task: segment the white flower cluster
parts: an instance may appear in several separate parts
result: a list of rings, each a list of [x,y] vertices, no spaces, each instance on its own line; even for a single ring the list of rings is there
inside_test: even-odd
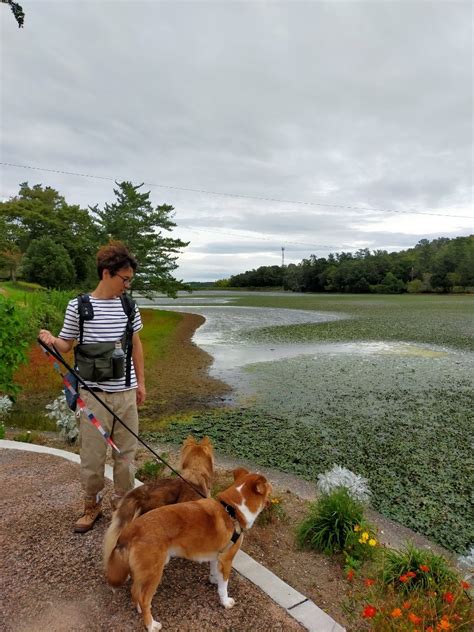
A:
[[[350,496],[356,500],[365,503],[369,501],[371,494],[367,480],[361,476],[354,473],[347,469],[335,464],[332,469],[318,475],[317,490],[323,494],[329,494],[336,489],[340,487],[346,488]]]
[[[0,396],[0,419],[3,419],[9,413],[11,406],[12,408],[13,403],[9,398],[8,396]]]
[[[46,409],[50,411],[45,415],[55,421],[60,431],[60,434],[65,441],[70,444],[74,443],[79,433],[79,430],[76,421],[76,417],[73,411],[69,410],[64,393],[63,391],[51,404],[46,405]]]

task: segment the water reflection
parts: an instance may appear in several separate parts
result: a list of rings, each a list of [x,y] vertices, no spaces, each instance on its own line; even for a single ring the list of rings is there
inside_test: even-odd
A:
[[[152,301],[139,300],[140,305],[158,309],[197,314],[205,317],[205,322],[194,334],[193,341],[215,359],[210,370],[211,375],[224,381],[235,389],[235,395],[248,395],[251,390],[249,381],[250,377],[243,369],[249,365],[301,357],[301,359],[313,363],[324,356],[326,358],[344,355],[357,357],[389,354],[401,357],[415,356],[435,359],[454,352],[433,345],[411,344],[400,342],[362,342],[274,343],[258,344],[241,335],[250,330],[263,327],[329,322],[346,318],[341,314],[294,309],[285,309],[237,306],[232,303],[235,296],[221,295],[207,295],[203,292],[201,296],[193,297],[184,296],[177,300],[161,297]]]

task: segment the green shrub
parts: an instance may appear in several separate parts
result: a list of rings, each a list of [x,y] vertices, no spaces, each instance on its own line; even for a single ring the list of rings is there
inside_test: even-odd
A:
[[[353,531],[355,526],[360,525],[363,519],[363,506],[360,502],[353,499],[345,488],[341,487],[329,494],[323,496],[315,502],[310,504],[310,512],[307,518],[298,526],[296,535],[298,545],[307,547],[329,554],[344,551],[348,537]]]
[[[69,300],[75,296],[75,292],[67,291],[52,290],[26,294],[24,298],[26,317],[29,320],[32,331],[36,334],[38,330],[43,328],[57,333],[61,328],[63,323],[65,310]]]
[[[14,395],[19,391],[19,387],[13,382],[13,376],[19,365],[27,360],[26,349],[27,351],[29,332],[29,326],[21,311],[11,300],[7,299],[0,295],[0,393]]]
[[[3,422],[0,421],[0,440],[5,439],[5,428]]]
[[[136,478],[143,482],[148,482],[162,476],[163,473],[166,466],[162,463],[157,461],[146,461],[141,467],[137,469],[136,474]],[[168,459],[168,454],[164,453],[160,456],[166,460]]]
[[[382,580],[385,585],[393,585],[403,592],[407,593],[417,589],[439,591],[451,586],[457,582],[457,575],[450,567],[445,558],[430,551],[417,548],[411,543],[407,543],[403,549],[399,550],[387,549],[384,554],[382,570]]]

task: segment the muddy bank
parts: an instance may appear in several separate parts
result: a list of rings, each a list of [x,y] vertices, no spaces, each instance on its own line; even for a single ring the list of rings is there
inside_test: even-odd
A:
[[[207,374],[214,359],[192,342],[193,333],[205,322],[204,317],[194,314],[183,313],[182,319],[177,327],[171,340],[167,351],[161,360],[150,367],[145,356],[145,366],[148,396],[147,402],[143,407],[140,414],[142,428],[151,429],[156,422],[173,414],[205,410],[222,404],[224,396],[230,392],[230,386],[221,381],[212,378]]]

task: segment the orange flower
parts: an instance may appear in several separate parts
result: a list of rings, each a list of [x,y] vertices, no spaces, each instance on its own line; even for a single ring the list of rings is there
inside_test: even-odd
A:
[[[368,587],[373,586],[371,585],[375,584],[375,579],[370,578],[366,578],[364,582],[364,585]]]
[[[470,588],[470,584],[469,583],[465,581],[461,581],[461,587],[466,590]]]
[[[442,619],[438,625],[437,626],[437,630],[450,630],[452,627],[448,620],[446,618],[442,618]]]
[[[392,610],[391,615],[392,618],[398,618],[402,616],[402,611],[400,608],[396,608]]]
[[[427,627],[425,632],[434,632],[434,630],[432,626],[429,626]]]
[[[418,624],[422,622],[422,618],[418,616],[413,613],[409,613],[408,615],[408,619],[414,624]]]
[[[412,578],[416,576],[416,573],[412,571],[409,571],[406,573],[407,577]]]
[[[429,568],[427,565],[421,564],[419,567],[420,570],[424,572],[429,572],[430,569]]]
[[[377,612],[377,608],[374,607],[374,606],[368,605],[364,608],[362,615],[363,618],[373,618]]]
[[[410,578],[405,574],[404,574],[400,576],[399,579],[400,582],[404,583],[408,582]]]
[[[349,569],[346,574],[346,577],[348,581],[353,581],[355,575],[355,571],[353,569]]]
[[[454,600],[454,595],[450,592],[446,592],[443,596],[443,601],[444,601],[449,604],[451,604]]]
[[[410,609],[411,607],[411,602],[407,601],[405,601],[402,605],[403,609]]]

